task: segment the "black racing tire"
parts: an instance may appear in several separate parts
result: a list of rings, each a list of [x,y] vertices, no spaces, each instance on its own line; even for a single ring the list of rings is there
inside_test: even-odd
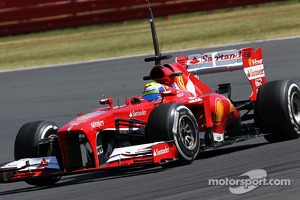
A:
[[[199,152],[200,147],[200,143],[198,127],[197,123],[194,116],[190,110],[185,106],[181,104],[177,103],[170,103],[168,104],[164,104],[154,108],[150,115],[148,120],[148,124],[146,128],[146,141],[150,142],[169,141],[174,140],[178,153],[179,158],[178,163],[183,164],[190,164],[197,156]],[[176,165],[176,163],[173,164]]]
[[[54,122],[46,121],[33,121],[35,122],[30,122],[23,125],[19,130],[15,140],[14,151],[14,156],[16,161],[23,158],[32,158],[44,156],[53,156],[53,152],[47,152],[47,155],[39,155],[42,154],[38,152],[38,148],[39,140],[51,137],[57,137],[58,126]],[[57,176],[55,177],[48,177],[31,179],[24,181],[30,185],[41,186],[52,185],[59,181],[61,177]]]
[[[294,81],[288,80],[279,80],[266,83],[259,88],[257,99],[255,106],[255,115],[256,122],[264,134],[266,132],[265,139],[270,142],[278,142],[282,141],[295,139],[299,138],[300,132],[300,92],[299,88]]]

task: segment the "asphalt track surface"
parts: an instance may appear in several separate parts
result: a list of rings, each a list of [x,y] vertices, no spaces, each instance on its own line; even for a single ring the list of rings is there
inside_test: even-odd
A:
[[[263,137],[240,143],[210,152],[203,153],[190,165],[167,169],[163,169],[159,167],[135,171],[130,170],[118,173],[102,171],[79,175],[65,176],[62,180],[52,187],[33,187],[23,182],[4,184],[0,184],[0,199],[32,199],[54,200],[68,199],[207,199],[300,199],[300,153],[299,140],[288,141],[274,144],[267,143]],[[86,113],[98,107],[99,100],[103,95],[114,98],[115,104],[124,102],[124,98],[140,94],[145,83],[141,78],[151,70],[152,63],[143,63],[143,57],[136,57],[60,66],[0,73],[0,162],[8,161],[13,159],[14,140],[19,128],[26,122],[41,119],[54,121],[60,126],[76,116],[79,111]],[[193,50],[188,52],[172,53],[174,57],[180,55],[251,46],[256,47],[261,46],[263,50],[266,75],[268,81],[280,79],[292,79],[300,85],[300,70],[299,66],[300,38],[289,39],[251,43],[247,44]],[[260,186],[252,191],[238,195],[230,193],[228,185],[212,186],[208,184],[209,179],[238,179],[241,174],[258,169],[264,169],[268,174],[267,179],[289,179],[293,183],[289,186]],[[216,88],[217,84],[231,82],[232,86],[233,99],[247,99],[250,94],[250,86],[242,71],[209,75],[204,75],[200,78],[211,87]]]

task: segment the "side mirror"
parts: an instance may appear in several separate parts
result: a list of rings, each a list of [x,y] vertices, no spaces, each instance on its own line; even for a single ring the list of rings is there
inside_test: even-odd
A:
[[[107,105],[107,104],[111,107],[113,107],[113,99],[111,98],[106,98],[104,99],[100,99],[100,103],[99,101],[100,105]]]

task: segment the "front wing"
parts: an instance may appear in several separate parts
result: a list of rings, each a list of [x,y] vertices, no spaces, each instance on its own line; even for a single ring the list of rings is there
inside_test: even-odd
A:
[[[52,156],[48,157],[28,158],[22,159],[4,164],[0,165],[0,183],[4,183],[28,180],[29,179],[39,178],[53,176],[61,176],[80,173],[84,173],[104,169],[139,166],[155,164],[162,164],[174,161],[178,159],[178,152],[173,141],[169,141],[167,142],[158,142],[132,146],[127,147],[115,148],[104,165],[102,165],[96,168],[85,168],[66,172],[68,171],[61,172],[59,164],[56,157]]]

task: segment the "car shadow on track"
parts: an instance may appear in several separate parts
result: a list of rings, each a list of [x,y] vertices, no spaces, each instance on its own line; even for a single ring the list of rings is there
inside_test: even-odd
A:
[[[71,177],[67,177],[67,176],[63,178],[63,182],[59,182],[52,186],[53,187],[58,187],[68,185],[78,184],[101,181],[110,180],[129,177],[133,176],[137,176],[147,174],[155,173],[163,171],[164,169],[159,166],[145,166],[147,167],[129,168],[117,169],[113,170],[109,170],[97,171],[85,174],[75,175]]]
[[[152,173],[156,173],[161,172],[169,168],[163,168],[159,166],[155,167],[151,166],[147,166],[145,167],[135,168],[131,168],[115,170],[109,170],[97,171],[88,173],[71,175],[69,176],[65,176],[57,183],[53,185],[49,186],[42,187],[30,186],[18,189],[14,189],[2,192],[0,192],[0,196],[19,193],[24,193],[37,191],[52,188],[80,184],[109,180],[124,178],[132,176],[137,176]],[[202,152],[199,154],[196,160],[204,159],[208,159],[214,157],[236,152],[240,151],[254,148],[268,144],[268,142],[263,142],[255,144],[247,144],[236,146],[228,146],[208,151]],[[9,183],[12,184],[14,183]]]
[[[149,167],[151,166],[145,166],[147,167],[131,168],[115,170],[108,170],[96,171],[88,173],[80,174],[76,174],[68,176],[64,176],[59,182],[53,185],[49,186],[38,187],[36,186],[29,186],[29,185],[23,188],[18,189],[14,189],[1,192],[0,191],[0,196],[2,196],[19,193],[24,193],[38,191],[47,189],[52,188],[61,187],[79,184],[109,180],[124,178],[132,176],[137,176],[145,174],[155,173],[160,172],[167,169],[165,169],[159,166],[154,167],[156,166]],[[11,184],[15,184],[13,183],[8,183]]]
[[[228,154],[235,152],[241,151],[249,149],[256,148],[260,146],[263,146],[271,143],[268,142],[261,142],[263,143],[251,144],[247,144],[236,146],[226,146],[219,148],[214,149],[198,153],[197,159],[205,159],[217,156]]]

